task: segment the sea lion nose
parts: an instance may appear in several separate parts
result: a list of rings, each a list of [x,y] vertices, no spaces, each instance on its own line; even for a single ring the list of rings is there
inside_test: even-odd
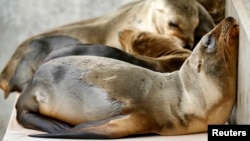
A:
[[[191,50],[193,47],[191,45],[187,44],[183,47],[186,49],[187,49]]]
[[[236,24],[236,23],[235,19],[232,17],[228,17],[228,19],[227,17],[224,23],[224,24],[221,25],[221,34],[226,34],[227,33],[229,29],[232,29],[230,28]]]
[[[193,48],[194,40],[191,38],[187,38],[186,37],[185,42],[184,48],[192,50]]]
[[[231,23],[235,21],[236,20],[232,17],[227,17],[226,22],[230,22]]]

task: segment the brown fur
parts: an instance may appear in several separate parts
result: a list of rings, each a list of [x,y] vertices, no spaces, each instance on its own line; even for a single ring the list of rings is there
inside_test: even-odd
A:
[[[177,38],[171,37],[167,37],[155,34],[155,33],[139,31],[135,29],[125,29],[125,30],[119,32],[119,40],[121,43],[123,50],[124,50],[129,53],[133,54],[140,58],[150,59],[157,64],[157,68],[153,69],[153,70],[161,72],[170,72],[178,70],[186,59],[191,53],[191,51],[182,47],[180,42]],[[142,56],[147,56],[146,58]]]
[[[212,17],[215,23],[217,24],[222,20],[225,18],[225,12],[226,0],[196,0],[204,6]]]
[[[30,135],[34,137],[57,138],[83,138],[102,139],[107,138],[112,139],[147,133],[153,133],[161,135],[179,135],[206,132],[209,124],[225,124],[229,117],[235,100],[236,94],[238,46],[239,29],[234,18],[228,17],[203,37],[186,60],[179,70],[171,73],[160,73],[113,59],[93,56],[72,56],[55,59],[43,64],[37,71],[33,78],[24,89],[18,100],[16,105],[18,122],[24,127],[48,132],[50,134],[34,135]]]
[[[82,43],[96,43],[121,48],[117,35],[121,29],[131,28],[135,28],[139,30],[152,32],[166,36],[173,36],[180,39],[182,42],[183,46],[188,45],[193,47],[195,28],[204,29],[204,31],[208,31],[213,27],[206,27],[204,28],[202,23],[211,23],[210,19],[206,19],[198,20],[203,14],[208,15],[205,11],[198,6],[200,4],[193,0],[186,0],[184,3],[183,0],[144,0],[138,0],[125,5],[116,11],[91,19],[69,24],[31,37],[22,43],[17,48],[13,55],[4,68],[0,75],[0,88],[2,88],[5,93],[5,97],[7,98],[10,92],[16,91],[18,89],[23,89],[19,86],[15,86],[11,81],[15,75],[15,73],[22,70],[18,70],[18,65],[24,63],[23,58],[29,53],[30,47],[30,43],[37,39],[41,39],[53,36],[66,36],[77,40]],[[28,68],[32,71],[26,72],[31,77],[36,70],[36,68]],[[25,85],[25,81],[21,79],[22,85]],[[23,77],[19,75],[18,77]]]
[[[139,55],[151,57],[156,58],[169,55],[172,54],[176,54],[180,52],[188,53],[192,53],[189,51],[181,46],[181,41],[178,39],[172,36],[168,37],[149,32],[141,32],[137,30],[133,29],[125,29],[119,33],[119,40],[121,43],[123,51],[124,50],[129,53]]]

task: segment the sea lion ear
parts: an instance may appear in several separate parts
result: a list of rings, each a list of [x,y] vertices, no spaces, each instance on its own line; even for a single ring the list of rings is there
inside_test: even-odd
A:
[[[199,22],[199,23],[196,29],[195,30],[195,44],[198,43],[202,36],[209,32],[210,31],[215,27],[215,24],[211,16],[208,12],[202,5],[197,2],[196,2],[198,6]]]
[[[200,73],[202,65],[202,61],[199,60],[198,63],[197,68],[197,72]]]

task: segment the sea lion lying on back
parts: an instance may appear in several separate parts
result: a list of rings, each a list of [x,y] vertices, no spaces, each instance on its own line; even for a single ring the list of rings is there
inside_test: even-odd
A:
[[[91,19],[69,24],[35,36],[30,37],[18,46],[15,52],[2,71],[0,75],[0,87],[5,93],[5,97],[7,98],[10,92],[22,90],[26,83],[31,77],[26,78],[26,76],[33,76],[33,74],[37,68],[33,64],[40,64],[45,55],[49,54],[52,51],[58,50],[65,45],[72,44],[72,42],[77,43],[82,43],[103,44],[121,49],[117,34],[120,30],[128,28],[135,28],[142,31],[148,31],[166,36],[174,36],[182,41],[182,45],[192,47],[193,45],[194,32],[203,31],[198,33],[206,33],[214,27],[205,23],[214,23],[210,18],[203,18],[211,15],[197,2],[194,0],[186,0],[185,2],[182,0],[137,0],[139,1],[134,1],[123,6],[116,11]],[[22,69],[27,70],[24,64],[29,67],[27,71],[21,71]]]
[[[155,133],[161,135],[178,135],[202,132],[207,132],[207,124],[224,124],[229,118],[236,95],[236,81],[238,42],[239,31],[238,26],[233,17],[229,17],[224,20],[210,32],[204,36],[184,63],[179,70],[171,73],[162,73],[156,72],[124,62],[108,58],[92,56],[71,56],[54,59],[42,65],[36,72],[34,76],[22,92],[16,104],[17,116],[17,120],[23,127],[33,129],[44,131],[51,134],[32,135],[30,136],[37,137],[68,138],[92,138],[96,139],[113,138],[120,138],[132,135],[150,133]]]

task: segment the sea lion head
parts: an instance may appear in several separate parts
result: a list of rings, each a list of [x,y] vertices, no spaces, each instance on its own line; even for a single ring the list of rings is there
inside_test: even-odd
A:
[[[173,36],[178,38],[182,40],[183,47],[188,48],[192,48],[194,43],[194,32],[196,28],[197,28],[199,23],[199,19],[198,17],[199,11],[197,3],[195,0],[188,0],[184,1],[180,0],[166,0],[162,3],[157,3],[156,7],[156,11],[153,16],[153,22],[156,26],[157,33],[167,36]]]
[[[136,29],[125,29],[119,32],[119,40],[122,46],[122,49],[127,52],[133,54],[141,55],[151,57],[159,57],[167,55],[174,49],[183,49],[182,45],[182,41],[178,38],[173,36],[168,37],[154,33],[146,31],[140,31]]]
[[[232,111],[233,105],[234,104],[237,92],[237,66],[238,58],[239,36],[239,29],[238,25],[233,17],[227,17],[220,22],[215,28],[202,37],[200,41],[195,47],[191,55],[187,59],[182,66],[179,71],[183,85],[185,86],[185,91],[193,93],[200,95],[199,100],[203,102],[205,108],[208,116],[206,119],[208,124],[225,124],[229,117]]]
[[[196,46],[191,55],[187,60],[185,63],[188,66],[192,68],[192,70],[197,72],[198,73],[205,73],[206,76],[208,76],[216,78],[221,78],[231,76],[235,79],[236,77],[237,61],[238,55],[239,33],[239,29],[238,25],[233,17],[230,17],[226,18],[218,24],[215,28],[205,35],[204,35],[200,41]]]

